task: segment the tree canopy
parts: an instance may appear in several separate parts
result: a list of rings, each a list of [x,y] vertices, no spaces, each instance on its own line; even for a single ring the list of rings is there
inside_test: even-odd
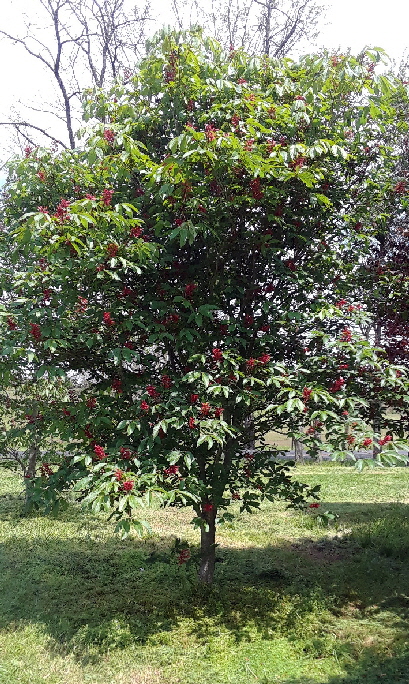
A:
[[[201,580],[213,580],[215,519],[227,519],[229,502],[240,499],[242,510],[250,511],[264,499],[284,498],[293,506],[303,506],[318,494],[290,477],[289,466],[276,458],[280,450],[265,441],[266,432],[277,429],[304,440],[312,454],[323,448],[345,459],[375,441],[384,448],[378,459],[395,463],[405,445],[401,431],[381,437],[367,421],[368,397],[398,394],[406,411],[408,378],[405,369],[392,365],[359,330],[368,317],[366,307],[352,298],[362,255],[369,251],[396,199],[394,146],[380,143],[369,157],[368,149],[375,135],[398,122],[389,94],[401,86],[374,70],[382,54],[376,50],[355,57],[307,56],[298,61],[248,57],[243,51],[224,52],[218,43],[197,33],[162,33],[132,80],[105,92],[94,88],[87,94],[83,150],[56,152],[34,149],[11,165],[3,209],[5,228],[1,236],[3,295],[2,383],[6,385],[17,367],[44,379],[81,379],[81,389],[50,401],[42,429],[65,443],[60,461],[32,481],[32,502],[52,501],[71,485],[94,510],[109,510],[124,531],[142,526],[134,511],[156,497],[165,505],[192,505],[202,536]]]

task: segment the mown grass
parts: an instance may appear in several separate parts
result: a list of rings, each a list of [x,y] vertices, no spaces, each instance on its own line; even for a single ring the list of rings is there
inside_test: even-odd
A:
[[[286,510],[283,504],[265,505],[256,515],[241,515],[220,530],[216,582],[210,591],[197,585],[193,568],[179,567],[169,553],[176,535],[195,545],[199,537],[189,524],[190,512],[175,510],[147,512],[155,531],[151,538],[120,541],[103,518],[84,514],[73,506],[56,519],[37,517],[20,518],[19,480],[8,474],[0,475],[0,684],[194,684],[372,684],[379,682],[398,684],[409,683],[409,467],[358,473],[352,468],[327,463],[296,467],[297,478],[322,485],[323,510],[331,509],[340,516],[337,526],[327,529],[316,523],[316,512],[298,513]]]

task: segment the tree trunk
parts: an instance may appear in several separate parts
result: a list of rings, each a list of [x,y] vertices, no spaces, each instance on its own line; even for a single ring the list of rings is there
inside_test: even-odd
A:
[[[198,575],[199,580],[201,583],[210,585],[213,581],[215,566],[215,528],[216,510],[214,507],[209,511],[203,513],[203,517],[207,524],[201,528],[201,560]]]
[[[293,438],[294,460],[298,462],[303,462],[304,460],[305,455],[304,450],[304,446],[302,442],[294,438]]]

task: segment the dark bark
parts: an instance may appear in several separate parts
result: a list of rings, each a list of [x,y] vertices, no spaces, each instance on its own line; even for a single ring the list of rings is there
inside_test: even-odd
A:
[[[215,522],[217,510],[213,508],[209,511],[203,513],[203,517],[207,524],[201,528],[201,558],[198,576],[200,583],[211,585],[213,581],[215,566]]]

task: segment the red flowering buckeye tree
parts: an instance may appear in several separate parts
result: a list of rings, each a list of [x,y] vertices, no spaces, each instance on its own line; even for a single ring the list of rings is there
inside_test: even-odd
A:
[[[71,486],[95,511],[106,510],[118,519],[118,527],[127,532],[132,524],[141,529],[134,512],[156,495],[164,505],[192,506],[201,532],[202,556],[199,579],[211,583],[214,571],[215,527],[233,499],[249,512],[264,499],[284,498],[293,506],[303,506],[317,492],[290,478],[289,466],[276,458],[280,451],[264,441],[267,431],[279,429],[304,440],[312,453],[322,448],[344,457],[379,438],[364,421],[366,382],[358,369],[369,364],[372,380],[389,393],[407,387],[407,375],[384,360],[357,331],[368,314],[357,305],[339,306],[340,293],[354,277],[354,261],[343,256],[370,248],[370,228],[358,244],[355,223],[382,201],[393,165],[393,150],[381,146],[368,166],[366,147],[375,130],[394,121],[393,106],[380,107],[384,91],[393,89],[393,82],[372,73],[377,53],[333,62],[329,56],[305,57],[299,62],[250,59],[241,52],[225,55],[215,42],[195,36],[168,35],[159,38],[132,81],[107,93],[89,92],[85,108],[86,118],[109,122],[94,126],[80,150],[57,154],[38,149],[11,165],[4,203],[4,230],[1,236],[3,271],[3,370],[23,366],[38,378],[68,377],[81,387],[48,407],[46,431],[66,444],[61,459],[32,479],[32,501],[53,500]],[[402,443],[393,438],[383,445],[387,458],[398,458]],[[255,440],[256,449],[249,451],[246,445]]]

